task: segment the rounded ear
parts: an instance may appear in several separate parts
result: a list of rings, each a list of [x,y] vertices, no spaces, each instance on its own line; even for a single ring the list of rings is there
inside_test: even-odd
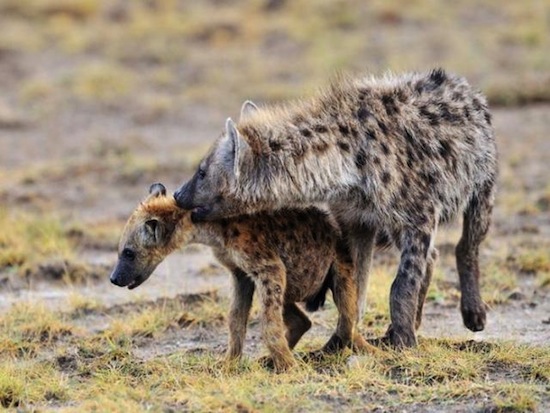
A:
[[[248,100],[246,100],[241,107],[240,118],[239,120],[242,120],[246,118],[258,110],[258,108],[252,101]]]
[[[154,218],[155,219],[150,219],[145,222],[145,228],[149,239],[153,241],[152,244],[157,245],[161,244],[163,240],[164,234],[163,226],[158,219]]]
[[[239,163],[244,151],[248,149],[248,145],[244,139],[240,135],[233,120],[229,117],[226,121],[226,132],[227,138],[224,145],[224,153],[225,167],[233,173],[234,177],[238,179],[239,173]]]
[[[166,190],[165,186],[161,183],[155,183],[150,186],[149,190],[149,194],[156,197],[161,196],[165,196],[166,194]]]

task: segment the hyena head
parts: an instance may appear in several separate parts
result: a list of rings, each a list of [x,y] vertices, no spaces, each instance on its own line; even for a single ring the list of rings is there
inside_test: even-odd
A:
[[[187,241],[190,236],[192,227],[189,213],[178,208],[172,196],[167,196],[165,187],[158,183],[150,186],[149,195],[134,211],[127,222],[120,240],[118,250],[118,262],[110,277],[111,282],[118,286],[132,289],[137,287],[147,280],[160,262],[169,254]],[[177,229],[178,235],[176,240],[175,233]]]
[[[240,136],[235,124],[229,117],[226,124],[224,133],[220,136],[200,163],[193,177],[173,194],[179,207],[188,210],[192,210],[192,219],[196,221],[209,220],[240,214],[239,202],[231,195],[231,189],[235,187],[239,177],[240,166],[248,145],[244,139]],[[241,111],[241,119],[258,109],[252,102],[246,101],[243,105]]]

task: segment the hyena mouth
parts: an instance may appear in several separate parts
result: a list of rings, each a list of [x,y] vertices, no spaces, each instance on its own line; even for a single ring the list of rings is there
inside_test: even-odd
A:
[[[148,278],[146,277],[142,277],[140,276],[135,279],[128,284],[127,288],[131,290],[138,287],[139,286]]]
[[[193,222],[198,222],[202,221],[208,216],[211,211],[211,207],[207,206],[199,206],[192,209],[191,218]]]

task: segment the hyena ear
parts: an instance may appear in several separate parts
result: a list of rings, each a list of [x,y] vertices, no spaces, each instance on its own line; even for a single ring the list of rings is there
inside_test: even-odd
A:
[[[235,178],[237,179],[239,175],[239,169],[240,159],[245,151],[248,147],[248,143],[240,136],[235,124],[231,118],[226,119],[226,135],[227,137],[224,149],[224,161],[228,169],[233,172]]]
[[[241,108],[240,117],[239,121],[241,121],[249,116],[258,110],[258,108],[252,101],[248,100],[246,100],[243,104]]]
[[[152,196],[156,197],[161,196],[165,196],[166,194],[166,190],[165,186],[161,183],[155,183],[150,186],[149,190],[149,194]]]
[[[150,219],[145,222],[145,233],[147,245],[148,244],[153,246],[160,245],[163,241],[165,233],[165,229],[162,223],[157,219]]]

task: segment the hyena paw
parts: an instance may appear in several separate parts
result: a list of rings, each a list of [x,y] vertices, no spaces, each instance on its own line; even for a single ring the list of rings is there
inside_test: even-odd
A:
[[[344,339],[335,334],[333,334],[329,340],[321,350],[325,353],[330,353],[328,354],[336,353],[342,350],[351,345],[351,339]]]
[[[386,333],[386,339],[388,343],[392,346],[396,348],[406,348],[415,347],[417,344],[415,333],[413,329],[396,328],[391,324]]]
[[[289,370],[296,364],[295,360],[291,357],[292,358],[284,357],[277,357],[275,358],[271,356],[265,356],[258,359],[258,363],[262,366],[267,369],[272,370],[277,373],[281,373]]]
[[[486,322],[486,306],[482,303],[474,305],[470,305],[466,304],[462,305],[461,310],[463,321],[465,326],[471,331],[476,332],[484,330]]]
[[[359,332],[355,333],[352,341],[351,348],[354,353],[365,353],[372,349],[372,346]]]

